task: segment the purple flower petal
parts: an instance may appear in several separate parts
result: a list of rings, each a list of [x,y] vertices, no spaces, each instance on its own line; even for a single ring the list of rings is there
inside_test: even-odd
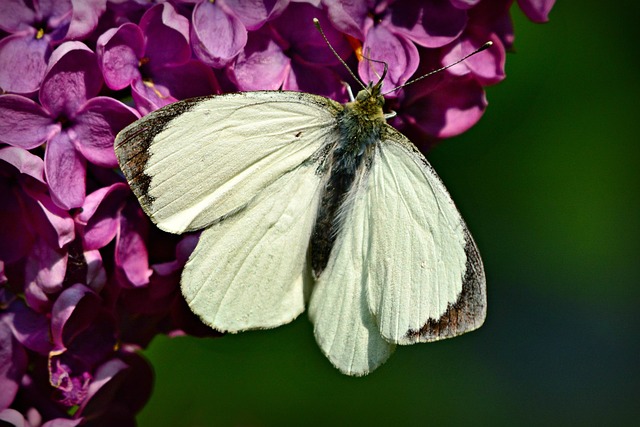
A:
[[[462,76],[471,73],[478,81],[484,85],[494,84],[505,78],[504,68],[506,57],[506,53],[503,46],[498,37],[485,34],[479,34],[473,31],[467,32],[454,43],[446,48],[441,64],[444,65],[450,64],[469,54],[489,40],[493,40],[494,46],[467,59],[461,63],[449,68],[447,72],[457,76]]]
[[[20,173],[28,176],[44,184],[44,163],[40,157],[36,156],[25,150],[14,147],[2,147],[0,150],[0,161],[4,161],[12,166]],[[1,100],[4,97],[0,97]]]
[[[222,68],[241,52],[247,41],[247,31],[241,21],[233,15],[226,12],[217,3],[203,2],[195,6],[192,17],[191,40],[192,47],[197,57],[207,64],[216,68]]]
[[[3,0],[0,4],[0,29],[12,33],[20,31],[25,31],[31,28],[29,24],[35,21],[35,15],[34,10],[30,8],[21,0]]]
[[[107,0],[72,0],[73,8],[73,13],[70,26],[65,37],[70,40],[75,40],[80,39],[90,34],[97,26],[100,16],[105,12],[106,8]]]
[[[49,246],[60,248],[74,240],[75,236],[75,229],[73,219],[69,216],[68,212],[55,205],[51,199],[45,195],[38,195],[37,200],[40,208],[45,217],[46,221],[40,220],[38,228],[40,235],[47,239]]]
[[[466,10],[471,8],[476,5],[481,1],[479,0],[449,0],[452,5],[460,9]]]
[[[189,60],[191,56],[191,50],[189,46],[189,23],[187,19],[177,13],[173,7],[167,3],[156,5],[148,10],[143,16],[140,22],[140,28],[144,34],[147,41],[145,52],[145,56],[149,59],[151,67],[163,65],[182,64]]]
[[[239,55],[236,60],[228,69],[231,78],[236,84],[239,90],[247,91],[256,90],[275,90],[280,88],[289,72],[291,60],[284,53],[282,49],[275,41],[273,35],[273,30],[266,26],[250,34],[246,47]]]
[[[287,7],[290,1],[286,0],[225,0],[224,4],[231,9],[236,16],[240,19],[247,30],[254,31],[260,28],[269,20],[280,15]]]
[[[390,89],[395,87],[407,81],[412,74],[416,71],[419,63],[419,55],[417,49],[413,43],[401,36],[390,32],[385,26],[380,25],[370,29],[367,34],[363,49],[364,54],[378,61],[386,62],[389,66],[388,73],[383,83],[383,87]],[[383,65],[379,63],[375,63],[364,59],[359,64],[358,68],[359,74],[365,83],[372,82],[377,82],[383,71]]]
[[[27,149],[31,149],[39,146],[54,134],[59,131],[60,126],[51,119],[46,111],[39,105],[30,99],[17,95],[0,95],[0,128],[0,142]]]
[[[143,115],[145,115],[161,107],[177,101],[178,99],[171,95],[169,89],[161,85],[157,85],[137,79],[132,84],[131,88],[132,92],[132,96],[135,102],[138,111]]]
[[[2,425],[6,425],[14,427],[30,427],[20,412],[10,408],[0,411],[0,421],[3,421]],[[0,405],[2,400],[2,392],[0,392]]]
[[[52,305],[52,301],[50,301],[48,295],[33,281],[29,281],[26,285],[24,289],[25,296],[25,300],[27,304],[30,308],[38,313],[49,313]]]
[[[356,1],[346,2],[342,0],[324,0],[323,3],[327,9],[329,17],[333,25],[341,31],[361,41],[365,39],[365,21],[367,20],[369,12],[375,7],[375,2],[371,0],[363,1]],[[325,25],[321,21],[320,25]]]
[[[92,250],[90,251],[85,251],[84,254],[85,262],[87,266],[87,273],[86,282],[87,286],[97,293],[102,290],[107,281],[107,275],[102,261],[102,257],[99,250]]]
[[[467,15],[465,11],[453,6],[449,0],[431,0],[427,2],[420,0],[404,0],[392,4],[388,13],[383,22],[391,31],[401,33],[411,40],[423,46],[433,48],[442,46],[456,39],[462,32],[467,22]]]
[[[27,357],[26,353],[22,347],[14,337],[4,317],[0,317],[0,411],[9,407],[13,401],[19,387],[20,381],[26,370],[27,366]]]
[[[400,114],[407,124],[414,127],[427,134],[440,138],[448,138],[459,134],[467,130],[479,120],[485,110],[487,103],[483,88],[474,78],[450,78],[429,93],[413,98],[408,105],[404,106]]]
[[[153,372],[147,361],[139,355],[132,353],[124,353],[119,358],[109,360],[96,369],[95,377],[88,390],[87,398],[78,411],[83,417],[102,420],[105,426],[119,426],[134,425],[134,416],[144,405],[148,400],[152,390],[153,382]]]
[[[99,63],[103,73],[105,81],[108,87],[115,90],[120,90],[128,86],[136,79],[140,78],[139,61],[144,55],[144,35],[137,25],[130,23],[126,23],[116,29],[111,29],[107,31],[98,38],[96,49]]]
[[[68,118],[72,118],[75,114],[87,100],[97,95],[102,85],[102,76],[96,60],[95,54],[81,42],[66,42],[61,45],[52,53],[46,73],[40,91],[39,98],[42,104],[53,116],[64,115]]]
[[[317,94],[338,100],[345,100],[345,88],[339,75],[326,67],[309,65],[301,62],[292,62],[291,70],[283,85],[283,90],[291,90],[307,92]]]
[[[145,244],[148,227],[148,222],[144,214],[141,210],[137,203],[128,203],[123,210],[120,220],[120,227],[117,235],[115,257],[115,264],[124,274],[129,284],[133,285],[134,287],[147,285],[152,272],[148,264],[148,252]]]
[[[91,98],[77,113],[73,129],[69,134],[73,134],[72,141],[75,147],[87,160],[101,167],[114,167],[118,165],[113,146],[116,134],[126,126],[140,117],[133,110],[115,99],[106,97]]]
[[[48,145],[45,154],[45,172],[50,189],[53,201],[64,210],[81,206],[84,200],[86,183],[86,164],[84,158],[75,149],[67,134],[61,133],[52,139]]]
[[[549,13],[555,3],[555,0],[518,0],[518,4],[528,18],[534,22],[541,23],[547,22]]]
[[[298,62],[307,62],[320,65],[338,65],[339,61],[328,47],[322,36],[312,26],[313,18],[318,18],[322,25],[323,30],[331,45],[341,58],[347,59],[352,54],[352,49],[344,35],[333,26],[327,16],[320,10],[308,4],[291,4],[281,16],[273,21],[271,25],[278,34],[270,36],[275,38],[289,57]],[[302,25],[291,25],[291,22],[300,22]]]
[[[75,284],[64,290],[58,297],[53,305],[51,313],[51,334],[54,345],[57,351],[65,350],[68,344],[79,334],[90,326],[93,320],[98,316],[101,300],[99,296],[90,289],[81,284]]]
[[[44,76],[47,63],[46,58],[49,52],[49,45],[47,41],[43,39],[34,39],[17,35],[12,35],[0,40],[0,89],[5,92],[11,92],[23,94],[31,94],[38,90]]]
[[[48,421],[41,426],[44,427],[74,427],[78,426],[82,421],[83,423],[83,418],[71,419],[62,418],[59,418]]]
[[[153,71],[153,83],[155,88],[161,87],[166,88],[167,92],[171,94],[172,99],[185,99],[200,96],[209,95],[220,91],[219,86],[212,69],[200,61],[196,60],[191,60],[183,64],[154,68]]]
[[[38,238],[35,242],[29,255],[26,260],[25,273],[25,278],[27,282],[33,282],[38,286],[46,293],[54,293],[61,290],[66,271],[68,256],[67,251],[51,247],[43,238]]]
[[[129,193],[127,185],[123,183],[118,183],[110,186],[101,188],[90,194],[86,197],[82,212],[78,217],[78,221],[85,226],[83,232],[83,245],[86,250],[90,250],[99,249],[107,245],[116,235],[119,225],[120,212]]]
[[[22,300],[17,299],[12,303],[6,313],[6,319],[16,339],[26,348],[45,356],[52,349],[52,344],[49,338],[49,321],[46,315],[37,313],[27,307]]]

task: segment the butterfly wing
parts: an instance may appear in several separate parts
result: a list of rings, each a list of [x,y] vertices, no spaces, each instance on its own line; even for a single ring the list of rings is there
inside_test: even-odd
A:
[[[367,171],[361,170],[345,199],[347,203],[341,208],[342,228],[335,241],[327,265],[318,279],[314,287],[309,307],[309,316],[314,325],[314,333],[319,346],[330,362],[344,374],[360,376],[372,371],[385,362],[394,351],[395,346],[384,340],[380,334],[376,320],[368,305],[366,290],[367,270],[371,268],[368,258],[369,233],[371,225],[367,219],[369,214],[364,189],[368,180]]]
[[[331,362],[345,374],[363,375],[375,369],[389,357],[395,345],[442,339],[472,330],[482,325],[486,310],[485,277],[478,251],[459,213],[444,186],[424,157],[403,135],[387,125],[382,140],[375,148],[369,168],[363,171],[351,189],[342,213],[341,233],[337,238],[328,263],[314,289],[309,310],[318,343]]]
[[[249,201],[281,176],[302,164],[326,143],[335,126],[335,114],[342,108],[340,104],[319,96],[293,92],[264,91],[239,93],[192,99],[169,105],[144,117],[121,132],[116,139],[115,150],[121,168],[145,211],[161,229],[174,233],[198,230],[247,205]]]
[[[176,233],[204,228],[197,246],[186,264],[181,282],[182,291],[190,307],[205,323],[218,330],[234,332],[250,329],[275,327],[290,321],[304,310],[308,272],[306,254],[324,178],[317,170],[324,152],[336,139],[335,114],[342,106],[332,101],[312,95],[288,92],[251,92],[185,101],[158,110],[125,130],[118,138],[116,151],[122,168],[143,207],[161,229]]]
[[[401,344],[431,341],[455,336],[477,328],[483,323],[486,311],[485,276],[477,248],[464,222],[442,182],[424,157],[408,139],[388,125],[373,162],[368,182],[366,203],[369,207],[369,257],[371,268],[368,275],[367,290],[369,308],[376,318],[382,336],[390,342]]]

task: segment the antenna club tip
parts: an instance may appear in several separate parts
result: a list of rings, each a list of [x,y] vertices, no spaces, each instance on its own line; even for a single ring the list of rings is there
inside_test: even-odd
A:
[[[494,43],[492,41],[488,41],[482,45],[478,50],[478,52],[490,48]]]
[[[314,17],[312,20],[315,25],[318,25],[319,24],[319,20],[318,19]]]

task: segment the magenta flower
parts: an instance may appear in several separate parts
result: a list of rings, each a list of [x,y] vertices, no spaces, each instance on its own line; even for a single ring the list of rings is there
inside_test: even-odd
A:
[[[170,4],[165,3],[151,8],[143,15],[139,25],[127,23],[107,31],[99,37],[96,48],[101,69],[107,86],[115,91],[131,86],[133,98],[140,112],[147,113],[177,100],[217,92],[217,83],[211,69],[199,61],[191,60],[191,49],[189,43],[189,21],[177,13]]]
[[[455,40],[462,32],[467,22],[467,12],[455,6],[447,0],[436,0],[428,2],[416,0],[394,1],[380,0],[371,0],[359,2],[345,2],[341,0],[325,0],[329,16],[336,27],[345,33],[363,42],[362,54],[366,56],[389,64],[389,71],[384,83],[386,87],[391,88],[406,82],[418,67],[419,55],[415,44],[431,48],[440,47]],[[377,80],[377,76],[382,74],[382,65],[361,60],[358,69],[361,78],[366,82]]]
[[[149,397],[154,380],[150,366],[136,351],[145,348],[157,334],[211,337],[220,335],[200,322],[187,306],[179,288],[181,272],[199,236],[169,236],[151,225],[118,170],[112,143],[117,132],[140,116],[128,103],[144,114],[176,100],[221,92],[218,80],[225,91],[277,89],[306,91],[345,101],[344,79],[355,84],[315,30],[311,20],[316,16],[340,57],[355,66],[365,83],[378,80],[383,66],[362,56],[389,63],[386,90],[459,59],[490,39],[495,46],[454,67],[392,93],[386,105],[398,115],[390,121],[424,150],[443,139],[466,131],[480,119],[487,105],[484,88],[504,79],[505,54],[515,42],[510,10],[514,0],[361,0],[178,0],[158,3],[139,0],[8,0],[0,2],[0,127],[0,377],[0,422],[44,427],[133,425],[136,414]],[[524,13],[534,22],[546,22],[554,0],[517,0]]]
[[[117,277],[124,286],[140,286],[147,285],[152,272],[149,268],[147,250],[145,244],[147,237],[148,223],[142,211],[132,195],[127,185],[123,183],[117,183],[107,187],[101,188],[87,196],[81,212],[76,218],[82,235],[83,247],[86,251],[96,251],[103,248],[116,238],[114,259],[116,268]]]
[[[12,145],[31,150],[47,141],[45,156],[45,173],[53,200],[59,206],[65,209],[80,207],[84,201],[86,181],[86,161],[104,167],[115,167],[117,163],[113,150],[113,140],[117,132],[137,118],[136,113],[118,101],[107,97],[95,97],[100,90],[102,78],[93,53],[81,42],[67,42],[53,52],[39,95],[41,106],[30,100],[16,95],[0,95],[0,110],[4,119],[0,125],[0,141]]]
[[[322,12],[308,4],[291,4],[282,15],[256,31],[251,33],[246,48],[228,68],[230,77],[240,90],[278,89],[310,92],[340,99],[344,92],[343,80],[336,70],[344,74],[344,69],[335,56],[326,47],[326,43],[315,29],[291,26],[292,19],[308,23],[312,27],[312,19],[316,17],[324,22],[324,31],[334,47],[342,56],[347,57],[350,47],[344,36],[332,27]]]
[[[91,33],[97,25],[98,20],[106,8],[106,0],[60,0],[27,2],[16,0],[3,0],[0,4],[0,29],[12,34],[0,41],[0,91],[7,92],[30,94],[38,90],[44,76],[48,60],[54,47],[65,40],[81,38]]]

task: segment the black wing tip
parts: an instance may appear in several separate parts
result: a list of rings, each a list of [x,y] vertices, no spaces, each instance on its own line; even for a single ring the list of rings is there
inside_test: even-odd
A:
[[[476,244],[465,226],[465,251],[467,259],[462,289],[458,298],[454,303],[450,303],[444,314],[437,319],[430,319],[418,330],[411,329],[404,335],[410,342],[431,342],[454,337],[479,328],[483,324],[486,317],[487,304],[486,295],[486,280],[483,265]]]

